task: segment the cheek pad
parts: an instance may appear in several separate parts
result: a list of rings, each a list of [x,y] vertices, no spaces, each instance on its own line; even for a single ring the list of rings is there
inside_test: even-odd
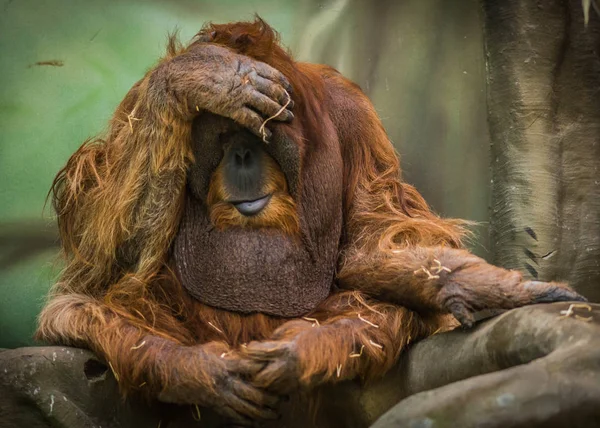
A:
[[[297,199],[299,191],[298,187],[300,167],[300,152],[297,144],[278,127],[274,130],[271,143],[265,145],[265,150],[280,166],[286,178],[291,196],[295,199]]]

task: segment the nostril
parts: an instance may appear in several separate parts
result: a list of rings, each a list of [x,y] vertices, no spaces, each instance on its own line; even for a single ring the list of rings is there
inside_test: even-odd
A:
[[[251,151],[248,149],[241,149],[235,152],[235,160],[236,166],[241,167],[250,167],[252,164],[252,158]]]

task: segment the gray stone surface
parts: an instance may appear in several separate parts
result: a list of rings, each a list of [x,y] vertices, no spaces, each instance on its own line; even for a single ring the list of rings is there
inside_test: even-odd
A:
[[[313,412],[305,400],[294,397],[281,408],[282,420],[260,426],[288,428],[305,427],[368,427],[383,414],[374,427],[542,427],[552,426],[587,427],[600,426],[600,305],[575,306],[567,317],[569,302],[520,308],[481,322],[469,331],[459,330],[434,336],[417,344],[404,354],[396,367],[383,380],[363,387],[351,382],[324,388],[317,393],[320,403]],[[207,409],[201,409],[202,424],[194,420],[195,408],[142,402],[133,397],[123,400],[118,393],[118,385],[109,368],[89,351],[64,347],[33,347],[0,351],[0,427],[104,427],[161,427],[180,428],[190,426],[217,427],[226,424]]]

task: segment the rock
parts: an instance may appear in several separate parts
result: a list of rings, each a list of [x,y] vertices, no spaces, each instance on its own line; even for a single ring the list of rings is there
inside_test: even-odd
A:
[[[470,331],[460,330],[436,335],[415,345],[402,356],[397,366],[383,379],[363,388],[353,381],[323,388],[317,394],[320,403],[313,417],[305,400],[295,397],[282,408],[282,420],[261,425],[267,427],[290,428],[367,427],[383,414],[373,427],[382,428],[403,426],[426,427],[446,426],[475,427],[523,427],[550,426],[589,427],[600,421],[600,305],[574,305],[569,311],[569,302],[520,308],[481,322]],[[33,347],[0,351],[0,427],[39,427],[142,427],[180,428],[197,425],[195,407],[142,402],[134,397],[123,400],[118,391],[118,384],[109,368],[89,351],[65,347]],[[207,409],[200,409],[203,428],[223,426],[224,422]]]
[[[0,426],[5,427],[102,427],[156,426],[158,420],[156,411],[134,399],[123,401],[118,394],[118,385],[109,368],[89,351],[80,349],[65,347],[28,347],[11,350],[6,350],[0,353]]]

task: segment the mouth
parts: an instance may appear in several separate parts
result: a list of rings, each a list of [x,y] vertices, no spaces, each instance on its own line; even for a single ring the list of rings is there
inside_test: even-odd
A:
[[[234,206],[242,215],[247,216],[252,216],[256,215],[264,209],[268,204],[272,196],[273,195],[269,194],[265,196],[255,200],[247,201],[235,202],[231,202]]]

